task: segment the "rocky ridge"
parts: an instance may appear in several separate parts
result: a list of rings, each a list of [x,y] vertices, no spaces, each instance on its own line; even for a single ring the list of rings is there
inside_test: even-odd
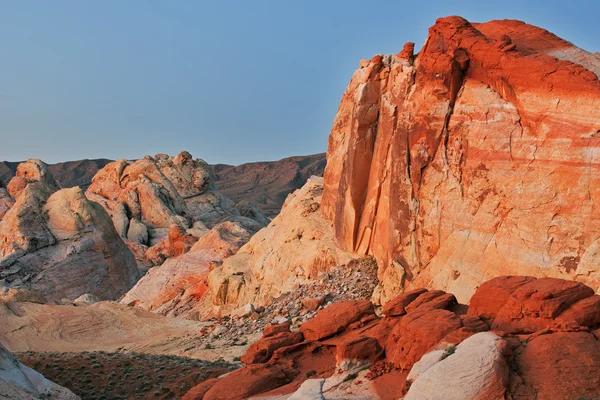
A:
[[[90,199],[99,203],[110,214],[116,229],[127,242],[136,256],[142,270],[161,264],[167,258],[183,254],[188,251],[197,240],[207,234],[211,228],[224,221],[252,219],[262,226],[270,221],[258,209],[246,203],[240,203],[237,207],[233,202],[216,190],[212,181],[212,173],[208,164],[199,159],[193,159],[189,153],[183,152],[174,157],[159,154],[134,161],[119,160],[108,164],[94,176],[86,194]]]

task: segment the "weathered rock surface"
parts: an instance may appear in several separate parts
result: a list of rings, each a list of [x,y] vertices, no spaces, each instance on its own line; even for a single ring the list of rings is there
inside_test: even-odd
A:
[[[203,385],[197,389],[218,398],[235,398],[278,399],[311,397],[330,399],[475,399],[535,399],[592,398],[600,396],[600,343],[596,334],[599,328],[597,297],[590,288],[576,282],[550,278],[498,277],[482,285],[473,297],[476,308],[457,304],[452,295],[439,291],[415,290],[412,294],[402,293],[390,302],[404,310],[391,316],[376,317],[369,301],[347,301],[332,304],[319,312],[316,317],[302,324],[298,332],[289,332],[289,324],[265,329],[263,337],[249,348],[242,360],[247,366],[214,382],[209,390]],[[515,314],[511,323],[506,323],[505,309],[511,310],[520,306],[524,312],[519,318]],[[490,328],[501,323],[503,328],[488,332]],[[240,388],[240,382],[247,382],[249,390]],[[501,283],[507,286],[505,293],[499,293]]]
[[[343,96],[330,136],[321,209],[324,216],[334,224],[336,242],[345,250],[374,256],[379,263],[381,284],[374,299],[384,304],[400,290],[426,286],[451,292],[461,301],[466,301],[481,283],[496,276],[510,274],[577,279],[597,290],[600,283],[599,267],[600,221],[595,217],[600,191],[597,182],[600,172],[596,159],[600,148],[600,91],[598,54],[588,53],[546,31],[517,21],[495,21],[473,25],[458,16],[437,19],[420,54],[413,56],[411,44],[398,55],[380,56],[361,63]]]
[[[321,272],[326,272],[334,266],[345,264],[357,257],[350,253],[340,250],[333,241],[333,234],[330,223],[324,220],[318,210],[322,192],[322,178],[311,177],[304,187],[289,196],[281,212],[266,228],[262,229],[232,257],[225,260],[222,266],[216,266],[209,276],[208,282],[216,314],[228,313],[245,304],[250,303],[257,306],[266,304],[270,299],[290,291],[300,283],[318,279]]]
[[[117,233],[109,216],[99,205],[88,200],[83,192],[78,187],[60,190],[44,163],[38,160],[31,160],[17,167],[17,176],[9,183],[10,191],[15,197],[15,203],[0,221],[0,286],[39,293],[49,301],[59,301],[64,298],[74,299],[85,293],[90,293],[103,299],[116,299],[132,286],[139,277],[133,256]]]
[[[303,186],[310,176],[322,176],[325,166],[325,153],[312,155],[291,157],[276,161],[247,163],[236,166],[222,164],[210,165],[213,172],[213,182],[218,190],[236,203],[248,201],[257,206],[263,213],[272,218],[278,214],[288,194]],[[84,190],[88,188],[97,172],[113,160],[97,159],[95,160],[79,160],[53,164],[49,164],[49,169],[61,187],[66,188],[78,186]],[[14,175],[19,162],[0,162],[0,185],[7,184]]]
[[[22,364],[16,359],[0,343],[0,398],[7,400],[24,400],[46,398],[61,400],[76,400],[80,398],[67,389],[54,383],[46,378],[38,372]]]
[[[222,222],[214,227],[187,251],[182,247],[190,245],[182,237],[181,228],[175,227],[166,240],[170,241],[173,252],[167,255],[176,257],[169,258],[164,264],[150,269],[122,299],[122,303],[157,312],[164,315],[195,319],[199,318],[199,313],[206,313],[206,303],[210,304],[210,298],[203,299],[208,289],[207,279],[210,271],[229,257],[235,254],[262,226],[254,220],[244,217],[236,217],[235,221]],[[146,251],[146,257],[151,253],[157,245]]]
[[[474,335],[464,341],[457,346],[455,352],[431,366],[423,372],[410,384],[410,388],[403,400],[432,400],[441,398],[451,400],[504,400],[508,381],[509,369],[505,357],[508,347],[505,341],[493,333],[483,332]]]
[[[259,210],[247,203],[241,203],[238,209],[234,203],[216,190],[212,181],[212,174],[210,166],[200,159],[193,159],[189,153],[183,152],[174,157],[159,154],[134,161],[120,160],[110,163],[97,173],[87,191],[89,197],[103,206],[112,218],[115,226],[120,235],[128,240],[128,244],[136,255],[141,270],[161,264],[168,258],[178,256],[188,251],[197,240],[208,233],[209,229],[227,220],[234,220],[243,216],[255,220],[263,227],[269,220]]]

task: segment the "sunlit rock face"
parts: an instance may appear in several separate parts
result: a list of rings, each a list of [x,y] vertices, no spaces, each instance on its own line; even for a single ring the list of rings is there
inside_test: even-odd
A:
[[[232,221],[244,216],[256,221],[263,227],[271,221],[255,207],[248,203],[236,204],[215,189],[211,167],[201,159],[193,158],[190,153],[184,151],[174,157],[164,154],[159,154],[134,161],[120,160],[109,163],[96,174],[86,192],[87,197],[99,203],[110,215],[117,231],[134,253],[140,269],[145,272],[149,267],[162,264],[166,258],[180,255],[189,250],[194,243],[209,232],[211,228],[225,221]],[[181,240],[174,240],[173,232],[182,231],[177,235]]]
[[[64,299],[74,299],[89,292],[102,299],[116,299],[132,287],[139,277],[134,257],[117,232],[110,217],[100,205],[87,199],[80,187],[60,189],[48,169],[46,164],[39,160],[30,160],[19,165],[16,176],[8,183],[5,197],[13,200],[0,221],[0,298],[28,296],[38,302],[55,302]]]
[[[333,223],[337,243],[345,250],[374,256],[378,260],[380,284],[374,296],[377,302],[385,302],[401,289],[425,286],[452,291],[460,301],[467,300],[481,282],[504,273],[577,279],[597,289],[600,282],[600,219],[596,217],[600,191],[600,111],[599,54],[588,53],[546,31],[517,21],[495,21],[475,25],[457,16],[437,19],[419,55],[413,55],[411,42],[398,55],[378,56],[361,63],[344,94],[329,139],[321,213]]]

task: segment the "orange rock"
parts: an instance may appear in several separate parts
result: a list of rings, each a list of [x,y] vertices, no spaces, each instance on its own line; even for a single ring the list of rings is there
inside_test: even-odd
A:
[[[565,311],[558,316],[555,320],[557,323],[565,325],[570,324],[574,324],[584,326],[590,328],[597,327],[600,323],[600,295],[594,295],[581,300],[575,303]]]
[[[290,332],[290,322],[284,322],[286,323],[278,324],[270,324],[266,325],[263,331],[263,337],[268,337],[284,332]]]
[[[497,21],[473,25],[459,17],[438,18],[413,65],[396,61],[410,54],[410,46],[397,57],[376,57],[355,72],[343,96],[329,138],[321,211],[333,224],[337,243],[344,249],[377,258],[380,284],[374,299],[383,305],[403,290],[427,286],[453,293],[464,304],[481,283],[496,276],[510,274],[575,278],[597,289],[599,285],[600,224],[592,206],[600,201],[600,186],[591,184],[600,178],[600,166],[590,162],[589,154],[599,151],[600,89],[600,59],[539,28],[516,21]]]
[[[212,378],[205,381],[195,386],[191,389],[183,396],[181,400],[203,400],[204,396],[216,382],[220,380],[217,378]]]
[[[343,341],[336,346],[336,364],[343,369],[348,369],[347,366],[358,363],[366,363],[370,364],[378,360],[383,354],[383,349],[375,338],[366,336],[358,336],[347,341]]]
[[[573,282],[552,278],[541,278],[532,281],[516,289],[498,312],[492,324],[492,329],[515,333],[532,333],[549,327],[554,323],[554,319],[573,304],[580,300],[593,295],[595,291],[579,282]]]
[[[146,252],[145,257],[155,265],[161,265],[167,258],[179,256],[188,252],[191,248],[198,240],[198,238],[188,233],[181,227],[177,225],[172,225],[169,229],[168,236],[155,245],[149,248]]]
[[[326,298],[327,297],[323,296],[321,297],[317,297],[302,299],[301,303],[303,308],[309,311],[314,311],[318,310],[319,307],[324,304]]]
[[[531,395],[539,399],[565,399],[594,398],[600,396],[600,344],[594,335],[588,332],[557,332],[552,334],[542,335],[530,340],[520,354],[515,356],[515,364],[517,372],[522,379],[510,389],[513,398],[534,398]]]
[[[431,291],[422,294],[418,297],[405,308],[406,312],[408,313],[416,311],[423,311],[437,309],[446,309],[453,305],[457,303],[455,296],[451,294],[440,291]]]
[[[471,315],[476,315],[480,317],[484,320],[490,322],[494,320],[498,312],[504,305],[512,294],[517,288],[533,281],[536,278],[525,276],[502,276],[490,280],[482,284],[477,290],[471,298],[468,313]]]
[[[422,289],[417,289],[403,293],[397,296],[388,302],[383,306],[382,310],[385,315],[389,317],[402,315],[407,313],[406,312],[405,308],[412,302],[420,296],[425,293],[427,293],[427,289],[420,288]]]
[[[265,363],[270,359],[274,352],[280,348],[290,346],[302,342],[304,338],[301,332],[281,332],[272,336],[264,337],[250,346],[245,354],[241,357],[241,361],[245,364]]]
[[[458,329],[462,326],[461,319],[452,312],[445,310],[434,309],[427,311],[416,311],[404,316],[392,331],[390,339],[386,346],[387,359],[397,368],[408,369],[436,344],[442,340],[446,335]]]
[[[304,335],[305,339],[312,341],[319,340],[340,332],[352,323],[359,320],[364,316],[375,313],[372,303],[367,300],[361,300],[359,301],[345,301],[333,304],[322,310],[312,319],[302,325],[300,330]]]
[[[293,379],[294,374],[282,369],[281,367],[267,364],[254,364],[235,371],[224,377],[219,379],[204,395],[203,400],[243,400],[257,394],[263,393],[287,383]]]
[[[414,51],[415,43],[413,42],[409,42],[405,43],[402,51],[398,54],[398,58],[406,60],[412,60],[413,54],[414,56]]]

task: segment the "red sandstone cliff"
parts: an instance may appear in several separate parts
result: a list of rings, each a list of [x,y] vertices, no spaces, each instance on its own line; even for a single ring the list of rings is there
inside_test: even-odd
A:
[[[384,302],[405,287],[430,286],[451,291],[464,301],[481,282],[498,275],[510,273],[579,279],[597,289],[599,280],[600,221],[597,217],[600,188],[596,183],[600,175],[600,56],[584,51],[546,31],[517,21],[496,21],[473,25],[459,16],[437,19],[420,54],[413,56],[413,43],[408,43],[399,55],[377,56],[360,64],[343,96],[329,139],[322,209],[323,215],[333,222],[337,243],[344,249],[377,257],[381,284],[375,297]]]

